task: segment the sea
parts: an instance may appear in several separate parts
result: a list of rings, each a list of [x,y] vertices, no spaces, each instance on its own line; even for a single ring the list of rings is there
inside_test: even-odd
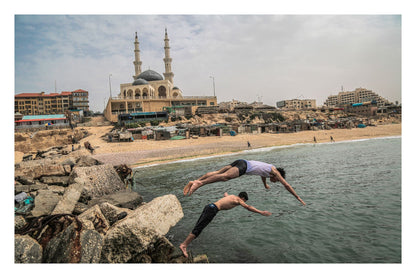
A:
[[[204,254],[208,256],[210,263],[402,263],[402,217],[401,136],[328,143],[302,144],[248,150],[238,153],[185,160],[171,163],[134,168],[134,189],[148,202],[156,197],[168,194],[176,195],[182,206],[184,216],[165,236],[177,247],[192,230],[205,205],[217,201],[225,193],[238,195],[241,191],[248,192],[248,204],[258,209],[272,211],[272,216],[264,216],[249,211],[240,206],[226,211],[220,211],[212,221],[188,247],[192,255]],[[247,175],[225,182],[219,182],[203,186],[190,196],[183,196],[183,187],[190,181],[198,178],[207,172],[217,170],[237,159],[256,160],[266,162],[285,169],[287,181],[308,205],[304,206],[279,183],[268,182],[272,189],[265,190],[260,177]]]

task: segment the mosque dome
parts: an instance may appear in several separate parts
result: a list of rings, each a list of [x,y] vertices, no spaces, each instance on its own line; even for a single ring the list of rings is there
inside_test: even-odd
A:
[[[144,85],[149,84],[145,79],[141,78],[137,78],[132,84],[133,85]]]
[[[163,80],[163,77],[158,73],[150,69],[143,72],[138,76],[136,80],[139,79],[144,79],[146,81],[158,81]]]
[[[175,86],[176,87],[171,88],[174,90],[179,90],[179,88]]]

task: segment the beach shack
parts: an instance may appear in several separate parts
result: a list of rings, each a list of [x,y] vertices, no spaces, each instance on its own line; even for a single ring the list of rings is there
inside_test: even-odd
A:
[[[64,114],[54,114],[52,115],[29,115],[23,116],[21,120],[15,121],[15,130],[24,130],[31,129],[36,130],[41,129],[64,128],[69,128],[69,122],[67,118]]]

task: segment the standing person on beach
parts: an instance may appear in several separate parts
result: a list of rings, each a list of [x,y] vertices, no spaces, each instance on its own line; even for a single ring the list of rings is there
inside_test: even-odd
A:
[[[254,160],[249,161],[241,159],[239,159],[217,171],[207,173],[198,179],[190,182],[185,186],[183,191],[184,195],[190,195],[197,189],[206,184],[214,183],[220,181],[227,181],[241,176],[245,174],[250,175],[256,175],[260,176],[265,188],[270,190],[270,187],[267,183],[266,177],[270,177],[270,181],[274,183],[278,181],[283,184],[288,191],[304,205],[306,205],[290,185],[285,179],[285,172],[283,168],[276,168],[274,165]]]
[[[258,213],[264,216],[269,216],[272,214],[267,211],[261,211],[257,209],[252,206],[246,204],[246,201],[248,201],[248,194],[245,192],[240,192],[238,196],[230,195],[226,192],[223,198],[214,203],[209,204],[205,206],[203,211],[194,228],[190,234],[187,237],[183,243],[179,246],[183,253],[185,257],[188,257],[187,250],[187,246],[196,238],[197,238],[204,228],[210,223],[219,210],[228,210],[240,205],[250,211]]]

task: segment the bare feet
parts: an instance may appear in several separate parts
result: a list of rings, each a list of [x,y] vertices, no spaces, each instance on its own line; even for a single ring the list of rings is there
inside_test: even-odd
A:
[[[193,181],[191,181],[184,187],[183,191],[183,194],[186,195],[188,194],[191,187],[193,183]]]
[[[189,196],[201,186],[202,186],[202,182],[198,180],[194,180],[196,181],[193,181],[191,187],[190,185],[190,189],[188,193],[189,193]]]
[[[186,247],[182,242],[182,245],[181,243],[179,247],[183,253],[183,255],[187,258],[188,258],[187,249],[186,251]]]

